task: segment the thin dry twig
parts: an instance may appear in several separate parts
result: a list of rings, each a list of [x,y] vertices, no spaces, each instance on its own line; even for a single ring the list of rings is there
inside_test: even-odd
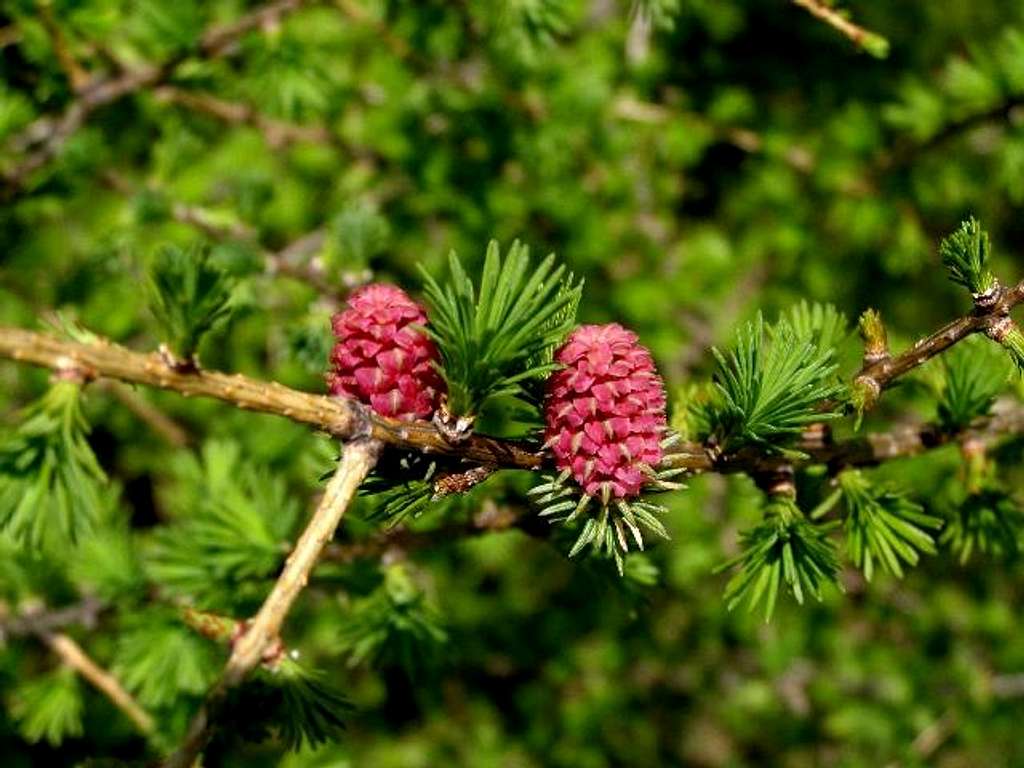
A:
[[[126,96],[167,81],[188,57],[178,55],[162,63],[146,66],[112,76],[97,76],[82,84],[78,95],[59,116],[49,116],[38,119],[9,141],[9,149],[16,153],[26,153],[24,157],[3,174],[2,198],[10,199],[21,189],[29,177],[59,154],[68,140],[97,110]],[[307,0],[276,0],[241,17],[232,24],[213,27],[203,34],[198,49],[198,56],[208,59],[217,58],[230,52],[241,37],[252,30],[273,24],[284,15],[301,7]]]
[[[172,103],[234,125],[249,125],[260,131],[269,145],[274,148],[281,148],[296,142],[327,144],[335,143],[336,139],[327,128],[317,125],[301,125],[273,119],[266,116],[250,105],[226,101],[210,94],[195,92],[172,86],[166,85],[156,89],[155,94],[157,98],[167,103]]]
[[[330,481],[317,509],[289,557],[271,592],[254,618],[246,624],[245,632],[237,640],[219,681],[210,691],[203,705],[192,721],[185,738],[179,747],[164,763],[165,768],[187,768],[193,764],[213,735],[217,718],[230,690],[242,683],[260,664],[273,662],[282,651],[280,632],[283,622],[299,594],[304,587],[326,544],[332,537],[359,486],[375,464],[382,446],[376,440],[359,438],[345,444],[341,461]]]
[[[188,445],[190,439],[187,431],[159,408],[154,405],[133,389],[119,382],[110,380],[103,380],[98,383],[109,392],[123,405],[171,446],[180,448]]]
[[[387,25],[380,22],[376,19],[356,0],[334,0],[334,4],[348,19],[370,26],[396,57],[401,60],[412,59],[423,65],[423,61],[409,45],[406,41],[393,33]],[[429,62],[425,66],[430,67]]]
[[[62,29],[54,17],[51,0],[38,0],[36,4],[38,11],[38,17],[48,35],[56,57],[61,68],[67,78],[74,92],[81,92],[89,81],[89,75],[72,54]]]
[[[89,657],[77,642],[65,633],[42,632],[40,637],[61,659],[65,664],[72,668],[109,699],[135,726],[140,733],[147,736],[154,731],[155,724],[152,718],[111,673],[105,670]]]
[[[955,715],[952,710],[947,710],[936,720],[920,731],[911,744],[911,748],[916,755],[923,759],[929,759],[954,732],[957,724]]]
[[[72,625],[79,625],[87,629],[95,627],[105,606],[99,599],[92,596],[86,596],[80,602],[58,608],[46,608],[42,606],[35,606],[14,614],[8,614],[8,608],[4,603],[0,603],[0,641],[7,637],[14,637],[58,631]]]
[[[719,141],[731,145],[748,154],[754,155],[764,151],[764,142],[760,134],[746,128],[719,124],[700,114],[689,112],[682,112],[673,107],[658,103],[640,100],[628,94],[624,94],[615,99],[611,106],[614,117],[621,120],[648,125],[663,125],[676,121],[684,121],[688,124],[698,125],[712,133]],[[813,154],[805,147],[795,145],[788,148],[783,155],[783,159],[789,166],[802,173],[806,174],[813,170],[815,162]]]
[[[846,16],[820,0],[791,0],[794,4],[805,9],[812,15],[830,26],[849,39],[854,45],[876,56],[883,57],[888,53],[888,42],[877,34],[849,20]]]
[[[153,719],[112,674],[96,663],[75,640],[60,630],[71,625],[80,625],[88,629],[95,626],[104,607],[103,603],[95,597],[87,596],[78,603],[50,610],[40,605],[31,606],[17,614],[8,616],[6,607],[0,604],[0,639],[9,636],[33,635],[48,646],[68,666],[72,668],[103,694],[121,711],[125,714],[143,735],[150,735],[156,727]]]
[[[1014,698],[1024,696],[1024,673],[1011,673],[1007,674],[994,675],[991,679],[990,686],[993,695],[999,698]]]
[[[282,275],[306,282],[318,288],[321,293],[338,293],[337,288],[330,288],[326,283],[326,276],[321,264],[312,257],[322,249],[327,239],[327,227],[320,227],[297,238],[278,251],[265,253],[266,273],[273,275]]]
[[[215,27],[204,33],[201,40],[200,51],[205,58],[215,58],[231,52],[246,34],[257,29],[269,30],[275,27],[284,16],[300,8],[310,0],[274,0],[243,15],[231,23]]]
[[[931,136],[923,140],[909,140],[896,143],[893,148],[878,155],[869,169],[869,175],[876,176],[910,166],[922,154],[939,148],[955,138],[981,126],[993,123],[1018,123],[1024,106],[1024,95],[1014,95],[987,109],[972,113],[948,123]]]

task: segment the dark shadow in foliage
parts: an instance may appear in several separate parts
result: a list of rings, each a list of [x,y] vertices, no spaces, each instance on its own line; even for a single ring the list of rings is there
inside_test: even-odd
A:
[[[346,727],[346,720],[354,708],[345,696],[328,682],[324,672],[305,668],[287,655],[272,668],[261,668],[251,681],[229,693],[221,721],[222,726],[208,754],[213,755],[227,750],[238,741],[262,742],[272,738],[278,740],[288,749],[295,751],[306,745],[314,747],[327,742],[339,740]]]

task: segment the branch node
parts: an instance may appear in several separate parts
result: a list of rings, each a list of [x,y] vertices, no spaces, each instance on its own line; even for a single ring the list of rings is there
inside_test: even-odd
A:
[[[886,329],[884,325],[880,314],[877,310],[868,308],[861,316],[858,324],[861,337],[864,343],[863,363],[865,367],[879,363],[889,358],[890,354]]]
[[[84,385],[98,378],[97,372],[71,357],[61,356],[55,362],[54,369],[50,379],[55,382],[66,381]]]
[[[758,487],[770,497],[796,499],[795,473],[792,464],[783,464],[773,468],[756,472],[753,477]]]
[[[231,618],[197,610],[189,606],[182,608],[182,619],[187,626],[202,636],[212,641],[233,646],[244,631],[244,623]]]
[[[177,373],[184,374],[198,373],[200,368],[197,356],[193,354],[186,358],[178,358],[172,351],[166,343],[161,343],[158,348],[158,353],[161,360],[166,366]]]
[[[1007,315],[1000,315],[991,319],[985,328],[985,333],[991,340],[1003,345],[1007,338],[1016,326],[1015,322]]]
[[[854,379],[851,389],[851,401],[857,413],[862,414],[873,407],[880,397],[882,387],[878,380],[868,374],[861,374]]]
[[[971,294],[975,308],[979,313],[983,314],[991,311],[1001,299],[1003,291],[998,279],[994,278],[992,283],[985,291]]]
[[[801,435],[801,445],[805,447],[820,450],[825,448],[834,444],[832,426],[825,422],[810,424]]]
[[[432,422],[444,439],[452,444],[458,444],[464,442],[472,435],[475,419],[473,415],[455,417],[448,408],[447,398],[442,397],[441,403],[433,415]]]

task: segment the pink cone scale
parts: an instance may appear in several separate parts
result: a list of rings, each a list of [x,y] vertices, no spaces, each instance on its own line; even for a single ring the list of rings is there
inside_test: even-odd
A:
[[[433,365],[439,358],[436,346],[417,326],[424,326],[428,320],[424,308],[395,286],[384,284],[371,284],[356,291],[349,298],[345,309],[332,317],[332,330],[337,340],[330,355],[331,370],[326,377],[332,395],[352,398],[369,405],[379,415],[407,420],[430,419],[444,390],[443,381]]]
[[[661,441],[666,430],[665,389],[649,351],[639,343],[636,334],[615,323],[606,325],[584,325],[573,331],[553,359],[564,366],[548,378],[545,403],[546,443],[552,450],[558,470],[569,472],[586,495],[605,499],[627,500],[638,496],[662,459]]]

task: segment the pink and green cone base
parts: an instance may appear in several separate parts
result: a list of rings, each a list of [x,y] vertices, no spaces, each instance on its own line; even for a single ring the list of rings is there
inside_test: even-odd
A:
[[[546,446],[550,448],[560,474],[532,490],[547,514],[570,522],[581,517],[593,501],[599,509],[587,519],[570,556],[589,544],[613,554],[621,570],[621,552],[628,551],[630,537],[642,548],[641,527],[665,537],[666,531],[656,516],[663,508],[639,498],[644,492],[678,487],[667,481],[676,471],[659,471],[665,447],[673,440],[667,433],[665,389],[649,351],[639,343],[637,335],[617,324],[580,326],[555,353],[554,360],[563,366],[548,379],[544,406]]]

